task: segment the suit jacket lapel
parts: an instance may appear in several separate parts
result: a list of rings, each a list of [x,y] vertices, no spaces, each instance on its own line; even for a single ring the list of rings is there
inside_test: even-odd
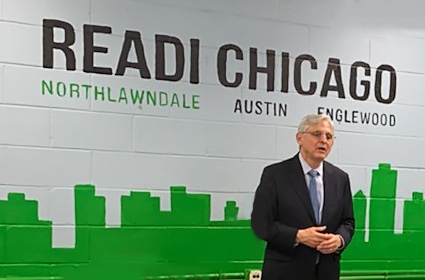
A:
[[[324,162],[323,165],[323,181],[324,193],[323,195],[324,199],[322,211],[322,224],[325,224],[329,209],[330,202],[333,200],[332,196],[335,192],[334,191],[334,184],[332,180],[331,181],[332,176],[331,173],[332,173],[327,166],[326,162]]]
[[[307,185],[305,180],[305,176],[298,158],[298,154],[292,159],[291,166],[291,172],[290,176],[287,177],[291,178],[291,181],[292,185],[295,189],[296,192],[304,205],[305,209],[307,209],[312,221],[315,221],[315,218],[313,209]]]

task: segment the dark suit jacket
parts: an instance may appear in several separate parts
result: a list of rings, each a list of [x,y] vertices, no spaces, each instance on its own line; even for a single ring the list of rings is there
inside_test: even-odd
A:
[[[252,228],[257,236],[267,242],[264,259],[262,280],[310,280],[314,279],[323,280],[333,280],[339,279],[339,268],[340,252],[331,254],[320,254],[317,267],[316,263],[318,251],[302,244],[295,246],[295,241],[297,230],[307,228],[316,225],[308,189],[300,162],[297,153],[295,157],[266,167],[263,172],[260,184],[256,190],[251,219]],[[346,248],[354,233],[354,219],[352,203],[352,198],[348,174],[328,162],[323,162],[324,200],[321,225],[327,225],[327,232],[339,234],[344,238]],[[317,272],[319,277],[314,277]]]

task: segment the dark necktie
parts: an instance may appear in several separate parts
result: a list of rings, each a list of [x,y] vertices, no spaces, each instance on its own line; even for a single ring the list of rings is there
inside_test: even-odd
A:
[[[309,191],[313,208],[314,214],[317,224],[321,223],[320,222],[320,206],[318,197],[317,186],[317,182],[316,178],[318,177],[319,173],[315,170],[311,169],[308,173],[310,177],[309,187]]]

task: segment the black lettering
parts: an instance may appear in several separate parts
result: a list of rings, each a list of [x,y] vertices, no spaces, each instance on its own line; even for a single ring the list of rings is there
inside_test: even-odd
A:
[[[337,91],[338,93],[338,97],[341,98],[345,98],[345,95],[342,80],[341,70],[340,63],[339,59],[334,58],[330,58],[328,61],[328,65],[326,70],[321,92],[320,96],[323,97],[327,97],[329,91]],[[330,81],[332,76],[334,76],[335,77],[336,85],[330,85]]]
[[[141,39],[141,34],[136,31],[126,31],[122,49],[119,60],[115,75],[119,76],[123,76],[125,72],[126,68],[131,68],[138,69],[141,78],[151,79],[151,75],[147,66],[146,60],[144,52],[144,48]],[[129,62],[128,58],[131,47],[134,42],[135,53],[136,51],[137,62]]]
[[[107,26],[87,25],[83,25],[84,41],[84,45],[83,72],[90,73],[94,73],[112,75],[112,69],[104,67],[98,67],[94,66],[94,53],[107,53],[108,51],[107,47],[94,46],[94,33],[112,34],[112,30],[111,27]]]
[[[274,72],[275,68],[275,51],[271,50],[266,51],[267,62],[266,63],[266,67],[262,67],[258,66],[258,50],[255,48],[250,48],[250,62],[249,85],[249,89],[257,89],[257,73],[265,73],[267,76],[267,91],[274,91],[274,84],[275,76]]]
[[[191,48],[190,68],[190,83],[193,84],[199,84],[199,49],[200,43],[199,39],[192,39],[190,40]]]
[[[344,110],[344,122],[349,123],[351,123],[351,120],[348,115],[349,114],[348,110]]]
[[[287,104],[283,104],[279,103],[279,116],[283,116],[281,115],[286,116],[287,114]]]
[[[380,65],[377,69],[376,73],[375,84],[375,97],[378,102],[385,104],[389,104],[393,102],[396,96],[396,85],[397,81],[396,76],[396,72],[394,68],[392,66],[388,65]],[[389,72],[390,76],[390,81],[389,94],[387,98],[385,99],[382,95],[382,73],[385,71]]]
[[[363,101],[368,99],[370,92],[370,81],[365,80],[361,80],[360,84],[364,87],[364,90],[362,95],[358,95],[357,90],[357,80],[358,68],[364,68],[365,76],[370,76],[371,72],[370,67],[370,65],[366,63],[361,61],[356,61],[358,62],[353,63],[351,67],[350,80],[350,94],[353,99]]]
[[[289,87],[289,53],[285,52],[282,52],[282,56],[281,75],[281,92],[288,93]]]
[[[352,111],[352,122],[354,123],[358,123],[358,117],[359,111],[355,110],[356,111]]]
[[[335,113],[335,120],[339,122],[341,122],[343,118],[342,110],[341,109],[337,109]]]
[[[265,102],[266,106],[266,114],[269,115],[270,113],[270,105],[274,104],[273,103],[268,101]]]
[[[262,106],[262,101],[256,101],[255,104],[256,109],[255,112],[257,115],[261,115],[263,111]]]
[[[367,125],[370,121],[370,113],[366,112],[368,113],[363,113],[360,115],[361,121],[361,123],[366,123]]]
[[[387,115],[386,114],[382,114],[380,119],[381,125],[386,126],[388,121],[387,119]]]
[[[235,103],[234,112],[235,113],[237,112],[242,113],[242,107],[241,100],[239,99],[237,99]]]
[[[183,46],[181,42],[178,38],[170,36],[164,35],[156,35],[156,51],[155,55],[156,63],[156,74],[155,78],[158,80],[177,81],[181,80],[183,74],[185,61],[184,58],[184,50]],[[175,65],[176,65],[174,74],[167,75],[165,72],[165,45],[166,43],[174,46],[175,52]]]
[[[395,126],[396,124],[396,116],[394,115],[390,115],[389,118],[389,125],[391,126]]]
[[[217,59],[217,72],[219,80],[222,85],[226,87],[237,87],[241,84],[243,76],[243,74],[239,72],[235,72],[235,80],[231,83],[227,78],[227,54],[229,50],[233,50],[235,53],[235,58],[238,60],[243,60],[243,53],[241,49],[237,46],[232,44],[228,44],[221,46],[218,52]]]
[[[54,49],[61,50],[65,55],[66,65],[66,69],[73,71],[76,69],[76,61],[74,51],[70,48],[75,42],[75,33],[74,29],[72,25],[64,21],[55,20],[47,19],[43,19],[43,68],[53,68],[54,62]],[[54,28],[59,28],[63,30],[64,34],[64,42],[54,42]]]
[[[253,101],[251,100],[245,100],[244,103],[245,111],[244,109],[245,113],[251,114],[253,111]]]
[[[306,54],[302,54],[296,58],[294,66],[294,85],[296,90],[299,94],[306,95],[313,95],[315,92],[317,88],[317,83],[315,82],[310,82],[310,86],[308,90],[303,90],[302,86],[301,77],[302,77],[301,72],[301,66],[304,61],[309,61],[310,63],[311,69],[317,69],[317,62],[313,56]]]
[[[379,122],[379,115],[377,113],[373,113],[372,116],[372,123],[373,125],[377,125]]]

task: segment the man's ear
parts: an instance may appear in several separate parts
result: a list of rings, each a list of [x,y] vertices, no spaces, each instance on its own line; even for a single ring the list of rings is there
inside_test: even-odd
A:
[[[297,132],[295,137],[298,144],[300,144],[300,142],[303,136],[303,133],[299,132]]]

